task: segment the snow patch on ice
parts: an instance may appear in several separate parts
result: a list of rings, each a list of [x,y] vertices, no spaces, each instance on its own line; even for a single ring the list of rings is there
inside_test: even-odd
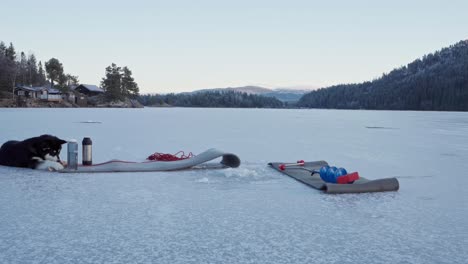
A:
[[[210,182],[208,178],[207,177],[203,177],[203,178],[196,180],[196,182],[201,183],[209,183]]]

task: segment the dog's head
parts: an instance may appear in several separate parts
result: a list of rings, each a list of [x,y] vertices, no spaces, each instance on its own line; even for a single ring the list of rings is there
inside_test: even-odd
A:
[[[31,139],[31,143],[30,148],[31,152],[33,153],[35,157],[38,157],[44,160],[57,161],[61,161],[59,156],[61,149],[61,145],[67,142],[66,141],[50,135],[42,135]]]

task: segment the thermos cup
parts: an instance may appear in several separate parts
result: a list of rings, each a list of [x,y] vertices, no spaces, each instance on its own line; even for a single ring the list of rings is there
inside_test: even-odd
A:
[[[85,167],[86,166],[92,165],[92,142],[90,138],[89,137],[85,137],[82,142],[82,163]]]
[[[67,148],[67,167],[68,169],[77,170],[78,164],[78,144],[76,140],[74,139],[72,139],[68,141]]]

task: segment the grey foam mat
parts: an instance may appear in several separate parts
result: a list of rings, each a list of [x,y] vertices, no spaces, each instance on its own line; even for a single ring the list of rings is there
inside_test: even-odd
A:
[[[189,169],[215,169],[231,167],[234,168],[239,167],[241,162],[238,156],[234,154],[215,149],[210,149],[191,158],[177,161],[156,161],[134,162],[115,160],[89,166],[79,166],[77,170],[67,169],[61,170],[58,172],[67,173],[83,173],[106,172],[134,172],[157,171],[167,171]],[[218,163],[205,163],[221,157],[222,160]]]
[[[289,176],[311,187],[331,194],[346,193],[355,193],[376,192],[397,191],[399,188],[399,181],[395,178],[388,178],[372,180],[369,180],[360,176],[360,179],[351,184],[337,184],[324,182],[320,177],[318,173],[310,174],[312,173],[301,168],[305,168],[311,170],[319,170],[321,167],[329,165],[326,161],[314,161],[310,162],[305,162],[304,166],[296,167],[288,167],[284,170],[280,170],[279,167],[281,164],[285,164],[285,162],[274,162],[267,164],[280,172]]]

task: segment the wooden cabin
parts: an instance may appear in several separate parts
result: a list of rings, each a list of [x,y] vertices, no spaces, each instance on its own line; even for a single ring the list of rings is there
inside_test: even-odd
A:
[[[74,90],[82,94],[89,96],[93,96],[97,95],[105,93],[103,92],[105,91],[101,88],[95,85],[84,84],[80,84],[74,88]]]
[[[53,102],[57,102],[62,101],[62,94],[59,90],[45,86],[34,87],[30,86],[17,86],[14,91],[15,95],[19,97],[36,99]]]

